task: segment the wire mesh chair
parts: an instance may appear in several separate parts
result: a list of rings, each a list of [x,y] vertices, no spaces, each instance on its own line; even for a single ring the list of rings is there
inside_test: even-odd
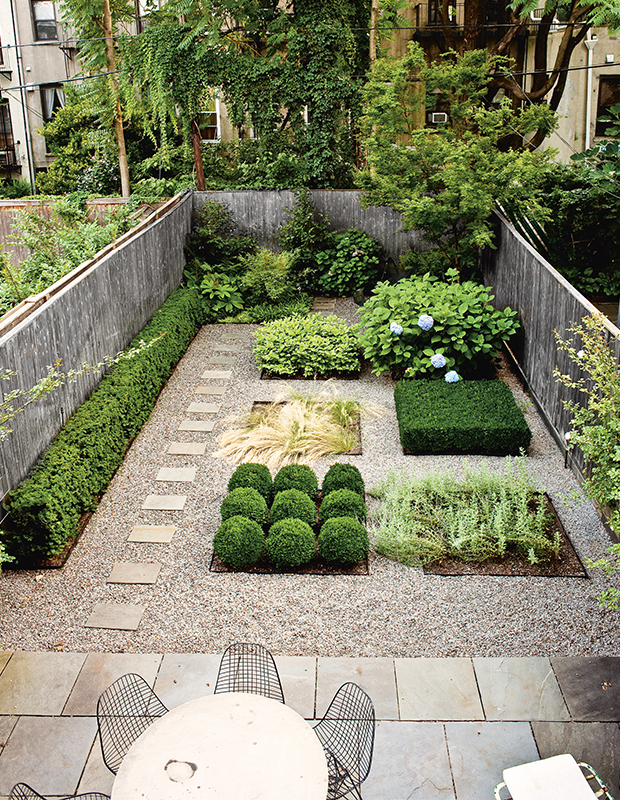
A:
[[[284,704],[284,696],[278,672],[273,657],[269,651],[260,644],[246,643],[236,643],[229,646],[224,653],[221,660],[214,693],[243,692],[262,695],[280,702]]]
[[[104,763],[115,775],[132,743],[156,720],[168,712],[167,708],[160,700],[145,680],[137,674],[130,673],[121,677],[111,684],[100,696],[97,705],[97,721]]]
[[[25,783],[17,783],[11,790],[9,796],[9,800],[45,800],[45,798]],[[110,800],[110,796],[95,792],[71,795],[63,799],[65,800]]]
[[[314,728],[326,754],[329,777],[328,800],[344,797],[352,792],[361,798],[361,784],[366,778],[370,770],[374,745],[375,725],[375,713],[372,700],[360,687],[353,683],[346,683],[339,688],[323,718]]]
[[[592,783],[590,787],[593,793],[593,797],[599,798],[602,800],[615,800],[603,782],[592,766],[584,762],[578,762],[578,765],[581,769],[587,781]],[[502,789],[506,788],[506,783],[502,782],[495,787],[494,794],[495,800],[512,800],[505,793],[503,799],[501,794]]]

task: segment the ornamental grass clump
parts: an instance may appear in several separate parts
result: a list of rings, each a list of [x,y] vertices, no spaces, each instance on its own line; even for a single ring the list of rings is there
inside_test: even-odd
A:
[[[213,542],[214,552],[226,566],[235,569],[239,569],[253,565],[261,558],[264,544],[264,535],[261,527],[256,521],[238,515],[229,518],[223,522],[215,534]]]
[[[307,563],[315,556],[315,536],[309,524],[297,518],[285,518],[272,525],[265,543],[265,551],[268,559],[278,568],[295,568]]]
[[[529,475],[525,459],[521,457],[515,459],[506,458],[504,474],[492,474],[485,464],[476,473],[465,464],[463,481],[457,481],[453,474],[448,472],[417,478],[406,472],[391,472],[377,491],[382,501],[375,533],[377,553],[413,566],[424,566],[448,557],[469,562],[480,562],[490,558],[502,558],[512,552],[526,558],[532,565],[559,556],[561,543],[559,531],[547,534],[549,518],[545,496],[535,487]]]
[[[340,489],[348,489],[355,492],[360,495],[364,495],[365,491],[365,485],[359,469],[353,465],[339,462],[334,464],[330,467],[323,480],[321,488],[321,493],[324,500],[330,492]]]
[[[319,520],[322,525],[328,520],[335,517],[350,517],[362,522],[366,520],[367,514],[366,504],[361,496],[355,492],[348,489],[339,489],[332,492],[322,500],[319,512]]]
[[[306,493],[297,489],[288,489],[278,493],[275,498],[270,511],[270,522],[273,524],[287,518],[293,518],[301,520],[310,525],[314,525],[316,520],[316,507],[314,503]]]
[[[369,554],[369,541],[367,531],[361,523],[350,517],[335,517],[325,522],[321,529],[318,539],[319,553],[326,561],[344,565],[351,565],[359,563]]]
[[[265,500],[262,496],[256,489],[245,487],[240,487],[232,491],[223,501],[221,507],[221,516],[223,521],[234,516],[242,516],[253,520],[262,525],[267,524],[268,514],[268,509]]]
[[[271,500],[273,489],[273,481],[269,469],[263,464],[249,462],[239,465],[232,474],[227,487],[230,493],[236,488],[247,487],[256,489],[263,497],[268,504]]]
[[[312,500],[316,499],[318,492],[318,480],[316,475],[312,469],[308,466],[303,464],[291,464],[283,467],[279,470],[274,479],[274,493],[277,499],[278,493],[288,490],[295,489],[306,494]]]

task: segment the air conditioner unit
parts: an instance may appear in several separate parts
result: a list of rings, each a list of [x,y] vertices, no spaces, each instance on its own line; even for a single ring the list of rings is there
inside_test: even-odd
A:
[[[448,114],[444,112],[434,112],[430,114],[430,122],[433,124],[448,123]]]

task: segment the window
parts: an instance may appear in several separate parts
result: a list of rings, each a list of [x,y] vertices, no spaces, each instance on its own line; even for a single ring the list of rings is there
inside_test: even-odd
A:
[[[220,113],[220,104],[218,99],[215,98],[208,104],[206,109],[198,114],[198,123],[201,134],[202,141],[219,141],[221,136]]]
[[[58,35],[54,4],[51,0],[31,0],[34,26],[35,40],[58,40]]]
[[[41,86],[41,92],[42,114],[44,122],[49,122],[52,118],[56,109],[64,107],[65,103],[65,99],[63,90],[60,84],[50,84]]]
[[[16,158],[10,112],[8,100],[0,100],[0,167],[10,167],[16,165]]]
[[[615,76],[599,77],[599,84],[597,114],[597,119],[595,133],[596,136],[604,136],[607,127],[609,123],[599,122],[598,118],[607,114],[610,107],[616,104],[620,103],[620,75]]]

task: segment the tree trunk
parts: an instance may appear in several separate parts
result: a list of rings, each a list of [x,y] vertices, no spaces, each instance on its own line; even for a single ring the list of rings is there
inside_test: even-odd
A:
[[[376,60],[377,48],[377,32],[379,13],[379,0],[372,0],[370,20],[369,43],[369,59],[370,67],[372,67]]]
[[[109,0],[104,0],[104,24],[109,77],[111,81],[116,102],[116,112],[114,122],[115,134],[117,142],[120,175],[121,181],[121,193],[123,197],[130,197],[129,174],[123,127],[123,122],[118,83],[115,73],[115,61],[112,20]]]

